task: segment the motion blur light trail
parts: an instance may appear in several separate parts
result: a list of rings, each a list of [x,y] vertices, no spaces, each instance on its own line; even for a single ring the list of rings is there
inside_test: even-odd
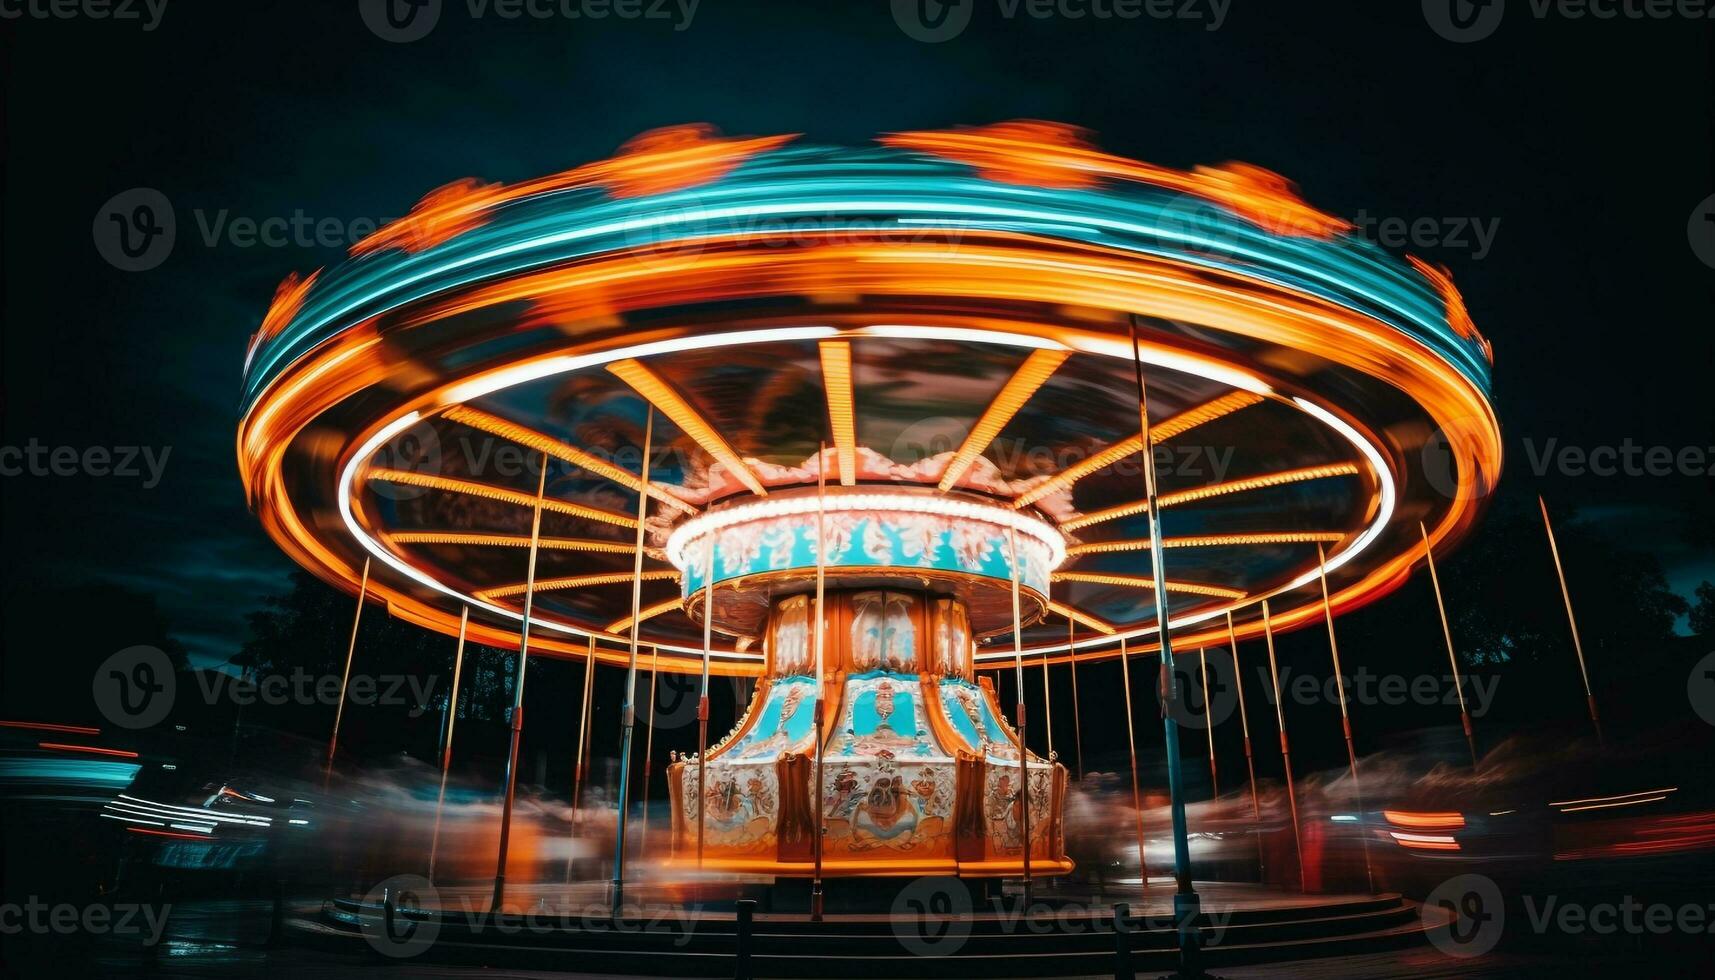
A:
[[[869,148],[814,147],[788,137],[724,138],[701,126],[645,134],[611,159],[513,186],[462,181],[430,194],[408,217],[353,247],[351,261],[284,282],[248,352],[238,453],[248,497],[270,534],[305,568],[354,592],[365,557],[375,559],[370,591],[399,617],[452,635],[467,604],[473,642],[517,646],[519,562],[535,479],[496,467],[488,450],[499,444],[551,457],[541,576],[580,584],[537,597],[535,652],[620,662],[629,620],[627,496],[635,493],[642,399],[658,408],[672,460],[653,469],[642,636],[670,673],[700,670],[700,583],[659,564],[676,531],[739,504],[810,486],[823,462],[806,419],[833,418],[839,491],[997,501],[1051,534],[1055,597],[1027,603],[1026,657],[1099,659],[1153,648],[1154,616],[1141,494],[1121,470],[1143,441],[1124,407],[1130,369],[1129,316],[1143,316],[1142,354],[1164,407],[1152,443],[1233,447],[1231,473],[1164,473],[1162,498],[1180,530],[1172,624],[1190,645],[1223,645],[1228,610],[1240,640],[1260,635],[1262,599],[1282,630],[1317,620],[1315,544],[1325,545],[1333,609],[1344,612],[1400,585],[1427,545],[1444,548],[1468,531],[1501,466],[1499,431],[1490,403],[1490,351],[1443,271],[1392,256],[1299,199],[1285,179],[1242,163],[1182,172],[1103,154],[1069,126],[1023,121],[947,132],[890,134]],[[739,616],[738,599],[717,598],[714,672],[755,675],[764,669],[756,610]],[[971,592],[978,637],[999,629],[983,615],[981,584],[949,571],[943,586]],[[977,651],[975,666],[993,668],[1006,651]]]

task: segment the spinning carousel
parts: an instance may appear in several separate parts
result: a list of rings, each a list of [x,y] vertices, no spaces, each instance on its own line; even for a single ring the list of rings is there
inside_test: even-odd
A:
[[[249,502],[277,544],[310,571],[414,624],[519,653],[625,666],[634,682],[641,652],[662,670],[702,677],[728,674],[758,677],[754,699],[730,735],[672,765],[672,860],[785,875],[1062,873],[1063,766],[1030,750],[995,700],[991,672],[1157,653],[1165,622],[1174,648],[1226,645],[1320,622],[1397,588],[1428,549],[1446,549],[1468,531],[1500,468],[1500,437],[1489,399],[1490,351],[1441,269],[1387,253],[1301,200],[1282,177],[1244,164],[1174,170],[1103,153],[1070,127],[1022,121],[972,129],[889,134],[868,147],[830,147],[787,136],[732,138],[689,126],[639,136],[613,158],[515,184],[462,180],[436,190],[334,267],[285,281],[248,351],[237,453]],[[581,726],[578,704],[530,725]],[[513,735],[524,725],[520,669]]]

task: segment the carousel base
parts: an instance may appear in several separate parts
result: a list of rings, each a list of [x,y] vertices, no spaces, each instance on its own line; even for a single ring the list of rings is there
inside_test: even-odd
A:
[[[966,861],[923,859],[889,861],[865,860],[830,860],[823,863],[823,876],[828,881],[854,878],[871,878],[884,881],[943,876],[964,879],[991,879],[1016,878],[1022,875],[1022,864],[1016,860]],[[711,858],[704,861],[702,870],[707,873],[761,876],[777,876],[781,883],[796,879],[808,884],[815,870],[812,862],[790,862],[769,858]],[[1071,873],[1077,867],[1072,860],[1035,858],[1032,863],[1033,872],[1038,878],[1047,879]],[[665,862],[666,869],[692,875],[698,874],[694,859],[676,859]]]
[[[759,905],[749,930],[748,975],[810,977],[896,976],[991,977],[1115,975],[1120,943],[1129,947],[1130,967],[1140,975],[1174,970],[1178,957],[1170,880],[1153,880],[1147,892],[1135,885],[1084,896],[1044,886],[1023,910],[1015,881],[1003,891],[995,883],[921,878],[911,902],[890,913],[850,913],[837,910],[847,903],[831,888],[827,913],[819,922],[800,912],[767,911],[798,904],[797,888]],[[661,976],[734,976],[740,949],[736,896],[766,899],[776,887],[733,886],[705,890],[700,908],[655,906],[654,895],[628,893],[628,903],[639,902],[617,923],[589,913],[565,915],[545,911],[568,899],[563,887],[554,894],[520,891],[515,901],[542,909],[527,916],[468,912],[473,903],[442,899],[443,911],[396,910],[395,929],[408,920],[435,937],[414,955],[425,961],[592,974],[643,974]],[[1394,895],[1304,895],[1245,884],[1207,882],[1196,885],[1202,897],[1204,964],[1208,967],[1369,953],[1421,943],[1434,930],[1447,928],[1447,915]],[[361,950],[383,925],[384,908],[356,900],[338,899],[325,903],[320,920],[297,923],[296,940]],[[1116,936],[1112,905],[1129,902],[1131,915],[1125,937]],[[965,899],[948,897],[963,883]]]

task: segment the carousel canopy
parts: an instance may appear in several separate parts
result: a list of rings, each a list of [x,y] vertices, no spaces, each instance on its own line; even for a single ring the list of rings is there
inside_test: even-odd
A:
[[[1229,611],[1240,638],[1259,632],[1264,599],[1282,630],[1317,620],[1323,567],[1338,611],[1398,586],[1426,546],[1446,547],[1469,529],[1501,466],[1500,436],[1490,401],[1490,352],[1442,270],[1388,253],[1302,201],[1281,177],[1242,163],[1180,171],[1103,154],[1066,126],[1015,122],[983,128],[885,135],[872,147],[818,147],[790,137],[726,138],[698,126],[645,134],[610,159],[522,183],[452,182],[354,248],[347,262],[283,283],[248,351],[237,453],[249,499],[271,536],[305,568],[355,593],[367,562],[370,588],[397,616],[451,633],[468,606],[473,640],[516,645],[541,460],[547,459],[531,650],[567,656],[619,657],[632,625],[640,491],[647,488],[637,629],[667,669],[693,669],[702,656],[702,610],[713,606],[715,671],[756,672],[763,610],[813,577],[819,533],[828,574],[854,585],[899,577],[965,600],[977,635],[1010,629],[1009,579],[1015,556],[1027,591],[1027,657],[1099,657],[1154,644],[1154,589],[1164,588],[1179,642],[1225,642]],[[1151,561],[1134,341],[1145,372],[1166,559],[1162,575]],[[1010,640],[975,657],[1011,659]]]

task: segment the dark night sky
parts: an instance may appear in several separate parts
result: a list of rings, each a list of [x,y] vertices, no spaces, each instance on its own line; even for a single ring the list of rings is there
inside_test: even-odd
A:
[[[160,23],[43,19],[0,21],[5,94],[3,396],[0,445],[171,447],[163,477],[0,477],[0,542],[6,588],[108,579],[157,595],[177,633],[200,659],[225,660],[245,637],[243,614],[284,585],[291,565],[263,535],[241,497],[232,444],[244,347],[282,276],[337,261],[341,247],[207,242],[204,226],[240,217],[369,220],[402,215],[424,191],[463,176],[514,181],[606,156],[640,130],[704,120],[731,134],[800,132],[820,141],[862,143],[878,132],[1032,117],[1082,124],[1113,152],[1182,167],[1237,158],[1295,178],[1307,199],[1333,213],[1415,219],[1476,219],[1495,232],[1484,255],[1473,242],[1410,249],[1449,266],[1497,354],[1497,397],[1509,453],[1502,493],[1542,494],[1659,556],[1679,592],[1715,575],[1709,476],[1537,476],[1525,444],[1713,446],[1714,274],[1687,241],[1693,212],[1714,190],[1710,56],[1714,22],[1538,19],[1518,1],[1492,38],[1461,46],[1437,36],[1414,1],[1303,4],[1233,0],[1219,31],[1200,21],[1005,18],[1002,0],[976,0],[971,28],[946,44],[920,44],[900,30],[885,0],[782,2],[702,0],[685,31],[669,20],[474,19],[464,0],[449,0],[433,33],[415,43],[386,43],[365,28],[356,2],[169,2]],[[109,197],[135,187],[158,188],[172,203],[178,226],[172,255],[149,272],[119,272],[96,252],[91,223]]]

